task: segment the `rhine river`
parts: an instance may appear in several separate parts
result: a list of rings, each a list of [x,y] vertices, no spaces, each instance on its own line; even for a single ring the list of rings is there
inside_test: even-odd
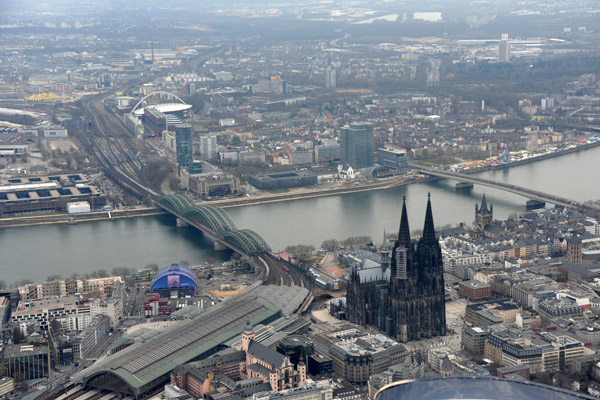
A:
[[[252,229],[261,234],[276,252],[292,244],[311,244],[318,248],[323,241],[332,238],[340,240],[353,236],[371,236],[376,244],[381,242],[384,230],[394,232],[398,229],[403,195],[406,197],[411,230],[422,229],[428,191],[430,192],[436,227],[463,222],[470,225],[474,219],[474,207],[485,192],[489,204],[493,202],[495,219],[504,219],[513,214],[525,211],[525,198],[509,193],[476,185],[471,191],[458,191],[454,189],[455,181],[441,180],[436,182],[419,183],[382,190],[233,208],[226,209],[238,227]],[[221,262],[229,257],[229,252],[214,252],[210,241],[205,240],[199,232],[192,228],[176,228],[174,220],[166,216],[83,223],[72,225],[50,225],[0,229],[1,279],[9,283],[23,279],[39,281],[53,274],[68,276],[74,273],[85,273],[100,269],[110,272],[112,268],[125,266],[139,268],[153,262],[162,267],[185,259],[196,265],[206,262]],[[579,201],[600,200],[600,146],[583,151],[502,170],[481,172],[478,176],[529,188]]]

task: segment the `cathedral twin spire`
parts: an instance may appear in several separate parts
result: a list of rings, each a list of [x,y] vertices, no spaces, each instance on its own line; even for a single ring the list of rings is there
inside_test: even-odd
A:
[[[399,231],[398,238],[398,245],[409,249],[411,243],[410,232],[408,221],[407,211],[406,206],[406,198],[404,195],[403,199],[403,203],[402,212]]]
[[[430,197],[430,193],[428,193],[428,198],[422,239],[425,244],[434,243],[437,241],[435,232]],[[402,212],[398,237],[398,246],[402,246],[409,249],[411,242],[410,233],[406,205],[406,199],[404,196],[403,201]]]
[[[425,244],[431,244],[437,242],[434,225],[431,204],[430,197],[430,193],[428,193],[428,199],[425,219],[422,239]]]

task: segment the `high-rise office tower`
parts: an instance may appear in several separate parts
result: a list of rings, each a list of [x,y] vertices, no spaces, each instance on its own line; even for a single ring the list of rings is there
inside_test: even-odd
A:
[[[355,169],[373,167],[374,163],[374,149],[373,124],[366,122],[355,122],[342,128],[340,136],[340,154],[341,160],[344,165],[349,165]]]
[[[202,160],[215,160],[217,157],[217,138],[213,134],[208,136],[200,136],[200,156]]]
[[[177,162],[179,168],[183,166],[188,167],[193,164],[192,131],[192,127],[188,124],[179,124],[175,126],[176,132],[176,144]]]
[[[510,62],[510,43],[508,39],[508,34],[502,34],[501,40],[499,44],[498,53],[498,61],[501,62]]]
[[[325,87],[328,89],[335,89],[336,87],[336,71],[333,67],[328,67],[325,72]]]

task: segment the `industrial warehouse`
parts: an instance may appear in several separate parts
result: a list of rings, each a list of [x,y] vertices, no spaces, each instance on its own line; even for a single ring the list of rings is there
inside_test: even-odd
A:
[[[0,179],[0,215],[48,211],[67,210],[67,203],[86,201],[92,210],[105,206],[106,198],[95,185],[91,184],[89,178],[83,174],[73,174],[71,175],[62,175],[27,177],[6,179]]]

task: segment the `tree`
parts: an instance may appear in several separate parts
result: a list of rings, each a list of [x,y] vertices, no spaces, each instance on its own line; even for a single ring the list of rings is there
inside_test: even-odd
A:
[[[26,279],[25,279],[15,282],[15,286],[18,287],[23,286],[34,283],[33,281]]]
[[[178,263],[181,265],[188,267],[192,264],[191,263],[189,260],[183,259],[185,260],[182,260]]]
[[[127,277],[133,274],[136,271],[132,268],[128,267],[124,266],[126,267],[117,267],[113,268],[111,272],[112,276],[118,276]]]
[[[552,379],[551,375],[547,372],[538,372],[533,380],[533,381],[544,384],[548,385],[552,385]]]
[[[52,275],[51,275],[46,278],[46,282],[49,282],[59,280],[63,278],[58,274],[54,274]]]
[[[101,269],[96,272],[98,278],[105,278],[109,276],[108,272],[104,269]]]
[[[358,249],[362,248],[366,246],[370,243],[372,243],[372,239],[370,237],[366,236],[359,236],[355,237],[351,237],[346,239],[341,243],[347,248],[354,249]]]
[[[156,189],[160,190],[162,182],[163,182],[169,173],[173,170],[173,166],[168,158],[164,157],[147,161],[143,169],[143,172],[145,180],[148,184]]]
[[[0,290],[6,289],[7,287],[7,285],[5,281],[4,280],[0,280]]]
[[[154,263],[149,263],[151,264],[147,264],[144,268],[148,270],[154,272],[152,273],[157,273],[159,271],[159,267],[158,265]]]
[[[298,245],[286,246],[285,251],[293,254],[295,259],[300,262],[305,262],[311,257],[315,250],[316,250],[314,246],[310,245],[305,245],[302,244]]]
[[[339,243],[337,240],[333,239],[329,239],[322,242],[321,246],[322,249],[330,250],[334,250],[338,247]]]
[[[22,336],[21,331],[19,326],[15,326],[14,328],[13,326],[12,338],[13,336],[13,343],[15,344],[19,344],[22,340]]]

